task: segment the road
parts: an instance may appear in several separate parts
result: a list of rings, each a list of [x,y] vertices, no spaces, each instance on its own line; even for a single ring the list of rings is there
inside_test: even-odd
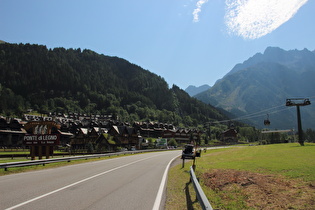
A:
[[[166,151],[164,152],[157,152],[128,156],[61,167],[3,176],[0,176],[0,209],[21,209],[25,210],[54,209],[62,210],[81,209],[87,209],[91,210],[96,209],[120,210],[121,209],[153,210],[163,209],[163,193],[165,189],[165,180],[167,173],[167,169],[172,159],[180,155],[181,151]]]

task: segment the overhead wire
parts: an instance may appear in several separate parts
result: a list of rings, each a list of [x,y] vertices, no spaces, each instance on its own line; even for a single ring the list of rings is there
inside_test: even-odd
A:
[[[227,120],[215,121],[211,122],[209,122],[214,124],[228,122],[232,121],[245,120],[259,117],[264,116],[267,114],[265,113],[272,114],[288,110],[289,109],[294,107],[288,107],[284,105],[286,104],[282,104],[274,107],[273,107],[258,111],[254,113],[249,114],[242,116]],[[315,96],[310,96],[312,97],[306,97],[310,99],[311,99],[315,98]],[[281,106],[282,108],[282,109],[271,111],[271,110],[280,108]]]
[[[267,113],[271,114],[276,113],[287,110],[292,107],[286,107],[285,104],[281,104],[283,105],[280,105],[273,107],[267,109],[261,110],[257,112],[249,114],[239,117],[233,118],[228,120],[224,120],[212,122],[210,123],[222,123],[231,121],[244,120],[255,118],[263,116],[267,115],[265,114]],[[270,111],[277,108],[278,110]],[[281,109],[278,109],[280,107],[284,107]]]

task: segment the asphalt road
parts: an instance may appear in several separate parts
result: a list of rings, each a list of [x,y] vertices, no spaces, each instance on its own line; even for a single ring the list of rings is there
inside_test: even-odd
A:
[[[60,210],[83,209],[119,210],[122,209],[153,210],[163,209],[164,204],[163,199],[163,193],[166,185],[165,180],[167,173],[167,169],[172,159],[180,155],[181,151],[167,151],[163,152],[156,152],[97,161],[43,170],[3,176],[0,176],[0,209],[24,209],[22,210],[56,209]]]

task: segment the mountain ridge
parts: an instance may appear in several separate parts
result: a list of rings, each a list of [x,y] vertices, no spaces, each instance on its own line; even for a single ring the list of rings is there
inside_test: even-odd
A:
[[[211,88],[212,87],[206,84],[205,84],[197,87],[193,85],[189,85],[185,90],[185,92],[186,92],[191,96],[193,96],[205,91]]]
[[[261,114],[260,118],[254,119],[249,119],[252,125],[261,128],[265,127],[261,123],[266,115],[272,112],[277,112],[269,116],[274,119],[272,124],[273,128],[278,129],[292,128],[296,126],[296,121],[294,112],[284,105],[287,98],[298,97],[310,97],[315,96],[315,86],[313,80],[315,77],[315,56],[314,51],[310,51],[306,49],[285,51],[280,48],[268,47],[263,54],[259,52],[241,64],[237,64],[232,70],[221,79],[209,90],[195,96],[197,99],[228,111],[239,117],[257,113]],[[310,117],[315,117],[315,110],[311,106],[303,108],[303,112]],[[306,118],[305,126],[315,128],[315,124],[310,118]],[[278,110],[272,110],[271,107],[283,107]]]
[[[227,75],[231,74],[248,67],[257,64],[261,62],[275,62],[283,65],[288,67],[295,68],[297,64],[304,64],[299,62],[303,55],[304,57],[305,55],[304,63],[306,60],[306,65],[312,63],[310,64],[314,66],[314,61],[313,63],[311,59],[314,57],[310,56],[309,52],[311,52],[315,55],[315,50],[313,51],[309,51],[309,50],[305,48],[302,50],[296,50],[298,49],[286,51],[278,47],[267,47],[264,52],[265,53],[257,53],[242,63],[240,64],[236,64],[231,71],[226,74]]]
[[[163,78],[128,61],[120,58],[102,55],[89,50],[59,48],[49,49],[42,45],[20,44],[11,44],[5,43],[0,45],[0,93],[2,101],[0,105],[0,113],[6,116],[19,115],[29,109],[37,110],[41,113],[56,112],[67,113],[67,112],[103,114],[111,114],[121,121],[139,121],[137,120],[168,122],[177,125],[182,124],[191,126],[214,119],[226,119],[226,117],[213,107],[189,96],[186,92],[175,85],[171,89]]]

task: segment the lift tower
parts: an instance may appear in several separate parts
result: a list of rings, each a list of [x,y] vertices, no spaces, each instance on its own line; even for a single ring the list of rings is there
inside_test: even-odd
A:
[[[296,106],[297,108],[297,112],[298,130],[298,134],[299,138],[298,142],[299,142],[301,146],[304,146],[304,141],[302,128],[300,112],[300,106],[304,106],[312,104],[308,98],[293,98],[291,99],[286,99],[286,106]]]

